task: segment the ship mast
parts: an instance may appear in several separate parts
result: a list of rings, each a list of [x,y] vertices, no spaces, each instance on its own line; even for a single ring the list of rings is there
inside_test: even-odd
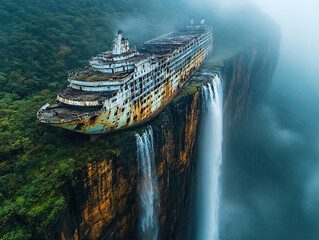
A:
[[[121,30],[119,30],[117,36],[114,37],[113,43],[112,54],[116,55],[124,53],[128,51],[129,49],[129,44],[128,39],[123,38],[123,31]]]

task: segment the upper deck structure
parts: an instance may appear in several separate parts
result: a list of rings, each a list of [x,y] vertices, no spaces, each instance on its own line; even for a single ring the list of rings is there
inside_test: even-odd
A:
[[[130,49],[128,39],[123,38],[123,32],[119,31],[114,38],[112,51],[103,52],[89,59],[90,66],[77,72],[70,73],[68,77],[69,85],[66,89],[57,94],[56,102],[52,104],[46,104],[38,111],[37,116],[41,122],[50,124],[86,134],[100,134],[138,125],[146,122],[163,110],[188,80],[192,72],[196,71],[213,48],[212,28],[204,24],[204,20],[198,25],[192,24],[181,30],[172,32],[148,41],[136,49]]]

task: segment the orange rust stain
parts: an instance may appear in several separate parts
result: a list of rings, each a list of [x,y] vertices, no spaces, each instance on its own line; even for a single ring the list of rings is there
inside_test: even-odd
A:
[[[77,227],[74,233],[73,239],[75,240],[79,240],[78,233],[78,229]]]
[[[164,162],[161,162],[158,167],[157,169],[157,173],[158,177],[159,177],[163,176],[164,170]]]
[[[186,114],[186,123],[184,136],[185,136],[183,145],[184,147],[180,152],[179,157],[180,155],[180,159],[185,165],[188,161],[190,156],[191,156],[192,152],[195,142],[196,132],[196,128],[198,124],[198,120],[199,110],[196,106],[199,98],[200,92],[199,94],[199,91],[195,93],[193,102],[192,103]]]
[[[118,212],[121,213],[123,212],[127,202],[127,193],[129,189],[129,187],[128,180],[124,178],[123,173],[124,172],[123,168],[119,168],[118,170],[117,168],[117,176],[118,182],[119,182],[115,191],[116,191],[117,198],[120,200],[117,202]]]
[[[127,226],[130,224],[128,221],[129,218],[131,217],[130,214],[128,216],[124,216],[121,220],[118,221],[116,227],[119,231],[117,231],[116,235],[116,239],[123,239],[125,238]]]
[[[134,188],[134,184],[137,172],[137,171],[133,166],[128,176],[125,175],[125,171],[123,167],[118,167],[114,173],[113,159],[106,159],[97,163],[89,164],[87,170],[87,176],[85,180],[84,188],[88,190],[88,199],[86,203],[82,205],[81,216],[82,221],[78,227],[82,237],[93,240],[101,238],[103,231],[107,230],[108,225],[115,222],[117,227],[110,235],[117,234],[121,238],[127,230],[129,226],[128,219],[132,218],[130,214],[119,218],[119,215],[123,214],[127,206],[127,201],[129,194],[131,194]],[[78,236],[78,231],[76,231],[75,236]],[[118,155],[121,151],[117,151]]]
[[[164,225],[165,222],[167,217],[165,216],[167,215],[163,215],[161,218],[161,225]]]
[[[113,203],[116,197],[112,189],[112,173],[112,160],[105,160],[95,164],[90,164],[88,168],[88,175],[85,187],[90,189],[87,203],[84,206],[82,213],[82,218],[83,220],[79,227],[84,227],[84,225],[89,225],[89,228],[86,228],[85,235],[90,239],[98,239],[101,235],[102,227],[110,222],[115,216],[115,211]]]

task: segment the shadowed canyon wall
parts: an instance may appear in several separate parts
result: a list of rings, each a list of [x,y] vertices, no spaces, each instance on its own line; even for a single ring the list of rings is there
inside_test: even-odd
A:
[[[273,36],[254,44],[249,48],[233,57],[224,61],[223,75],[224,83],[224,104],[226,119],[226,124],[227,128],[238,121],[244,119],[246,114],[249,114],[252,109],[258,105],[256,104],[263,99],[271,83],[272,77],[276,68],[279,51],[279,32]]]
[[[112,142],[113,149],[94,157],[93,161],[84,169],[78,173],[79,182],[66,184],[63,189],[69,205],[56,221],[52,223],[45,234],[44,239],[137,239],[138,214],[137,177],[138,172],[135,134],[142,132],[146,126],[105,136]],[[160,227],[159,239],[181,239],[187,229],[187,219],[189,212],[192,180],[196,170],[196,144],[201,114],[201,80],[191,80],[178,97],[154,120],[149,123],[154,130],[155,160],[158,178],[160,202],[160,208],[158,212]],[[277,62],[279,43],[279,37],[275,36],[257,43],[230,58],[224,60],[223,66],[220,71],[224,81],[224,106],[227,129],[234,126],[236,122],[244,118],[262,98],[268,87]],[[214,63],[204,67],[206,71],[215,71]]]

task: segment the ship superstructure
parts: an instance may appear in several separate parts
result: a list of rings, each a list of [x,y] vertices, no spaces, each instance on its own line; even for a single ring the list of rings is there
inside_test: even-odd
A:
[[[139,125],[151,119],[161,112],[190,78],[190,74],[198,69],[208,54],[212,51],[213,43],[212,28],[204,24],[204,19],[199,26],[192,24],[181,30],[172,32],[146,42],[137,49],[130,49],[128,39],[123,38],[123,32],[119,31],[114,38],[112,51],[104,52],[93,57],[89,60],[90,66],[75,73],[70,73],[68,77],[69,85],[66,89],[57,94],[56,102],[52,104],[46,104],[38,111],[37,116],[41,122],[87,134],[99,134]]]

